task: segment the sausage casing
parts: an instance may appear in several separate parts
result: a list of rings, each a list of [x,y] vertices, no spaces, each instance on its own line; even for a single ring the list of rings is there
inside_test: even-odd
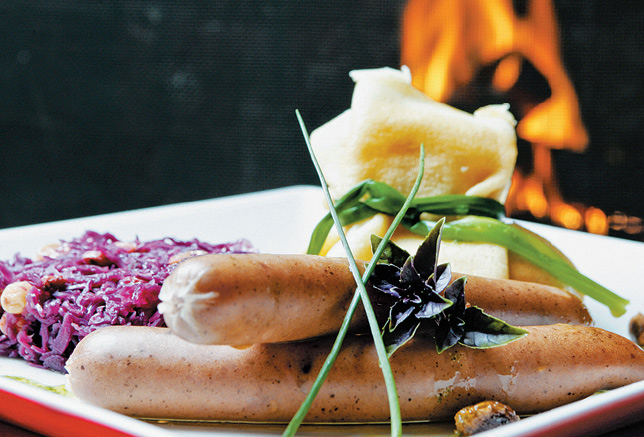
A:
[[[346,259],[307,255],[236,254],[198,256],[182,262],[165,281],[161,289],[159,310],[174,333],[190,341],[203,344],[245,345],[299,340],[337,332],[348,308],[356,287]],[[490,279],[468,276],[465,293],[468,302],[513,325],[537,325],[557,323],[589,324],[592,320],[581,300],[576,296],[554,287],[517,281]],[[388,314],[387,296],[368,287],[368,292],[380,319],[386,321]],[[364,311],[361,306],[352,321],[353,331],[366,330],[367,322]],[[359,268],[363,271],[365,262],[359,262]]]
[[[291,419],[310,388],[330,349],[332,339],[326,338],[290,343],[255,345],[245,349],[214,345],[199,345],[182,340],[164,328],[117,326],[99,329],[82,340],[67,363],[68,384],[73,393],[82,400],[122,413],[138,417],[230,421],[284,422]],[[483,400],[495,400],[508,405],[520,414],[532,414],[589,396],[599,390],[614,388],[644,379],[644,352],[628,339],[598,328],[575,325],[556,324],[538,327],[527,327],[528,335],[504,346],[482,350],[456,346],[438,355],[432,342],[418,336],[400,349],[390,359],[399,395],[403,420],[450,420],[459,409]],[[306,419],[310,422],[388,422],[389,412],[385,386],[371,336],[348,336]]]

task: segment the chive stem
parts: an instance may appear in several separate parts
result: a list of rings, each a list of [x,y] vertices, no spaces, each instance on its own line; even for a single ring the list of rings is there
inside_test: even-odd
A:
[[[328,186],[310,143],[310,139],[300,113],[296,109],[296,114],[310,154],[315,167],[320,179],[330,212],[348,258],[351,271],[356,281],[357,288],[331,350],[304,401],[287,427],[283,436],[293,436],[303,421],[328,374],[341,349],[344,340],[347,334],[350,322],[361,299],[364,305],[385,382],[390,407],[391,425],[392,436],[402,436],[402,423],[398,398],[395,382],[377,320],[366,291],[365,285],[373,272],[376,264],[397,226],[402,220],[420,186],[424,169],[424,146],[421,145],[420,167],[417,179],[412,190],[401,209],[395,218],[361,277],[355,259],[352,254],[329,192]]]

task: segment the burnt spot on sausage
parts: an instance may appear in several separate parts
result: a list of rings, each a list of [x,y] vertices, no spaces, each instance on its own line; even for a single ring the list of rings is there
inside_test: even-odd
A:
[[[312,368],[312,363],[309,361],[305,362],[301,365],[301,372],[306,375],[310,373]]]

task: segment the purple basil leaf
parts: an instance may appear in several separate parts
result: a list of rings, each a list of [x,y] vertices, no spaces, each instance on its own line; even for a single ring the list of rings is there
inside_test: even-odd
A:
[[[465,332],[462,321],[457,318],[453,319],[444,317],[439,324],[436,330],[435,337],[436,347],[439,354],[457,344],[460,340]]]
[[[435,316],[439,314],[454,304],[452,302],[435,293],[431,293],[416,314],[416,318],[430,318]]]
[[[405,294],[406,294],[407,290],[401,288],[396,286],[392,286],[387,289],[379,289],[381,290],[395,298],[400,299],[402,299]]]
[[[372,275],[369,280],[372,287],[386,293],[398,298],[401,297],[400,291],[404,289],[399,288],[400,280],[400,269],[393,265],[389,264],[377,264]]]
[[[420,324],[419,320],[412,318],[408,318],[405,322],[400,324],[395,330],[392,330],[385,328],[382,335],[388,358],[399,348],[409,341],[414,335]]]
[[[447,263],[438,266],[436,270],[436,274],[434,277],[434,288],[437,294],[445,289],[450,283],[452,274],[451,270],[451,266]]]
[[[406,298],[407,301],[412,303],[418,305],[423,303],[423,299],[421,296],[416,293],[410,293]]]
[[[448,299],[454,303],[453,311],[457,311],[461,314],[464,310],[466,305],[464,287],[467,279],[464,275],[454,281],[445,289],[444,296]]]
[[[407,285],[411,288],[424,288],[424,281],[415,269],[413,262],[413,257],[410,257],[404,264],[400,271],[400,281]]]
[[[517,339],[527,334],[525,330],[511,326],[501,320],[488,315],[476,307],[468,308],[465,296],[465,286],[467,278],[463,276],[451,282],[452,274],[449,264],[437,265],[443,219],[434,226],[413,257],[392,243],[385,250],[381,259],[391,262],[391,264],[377,264],[370,281],[373,288],[394,297],[396,301],[390,307],[388,320],[383,329],[383,339],[389,356],[413,337],[421,325],[424,333],[433,336],[438,354],[459,343],[472,348],[488,348],[504,344]],[[374,250],[381,241],[380,237],[372,236],[372,246]]]
[[[390,312],[389,329],[390,331],[394,330],[411,315],[414,313],[415,308],[412,304],[402,301],[397,301],[391,308]]]
[[[422,278],[426,279],[436,272],[436,266],[438,258],[441,239],[442,226],[445,220],[443,218],[437,222],[418,249],[413,259],[414,268]]]

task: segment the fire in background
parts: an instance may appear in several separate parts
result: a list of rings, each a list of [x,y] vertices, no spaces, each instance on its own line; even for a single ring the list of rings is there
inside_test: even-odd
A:
[[[607,234],[616,231],[633,235],[644,234],[642,219],[617,212],[607,213],[600,208],[565,199],[560,190],[556,169],[553,164],[553,153],[566,153],[573,159],[586,151],[592,141],[584,124],[576,91],[563,63],[556,10],[551,0],[528,0],[524,1],[498,0],[475,1],[461,0],[410,0],[403,13],[401,63],[410,67],[415,86],[437,101],[446,102],[466,110],[472,110],[484,104],[506,101],[511,103],[511,109],[518,121],[517,130],[520,157],[506,205],[508,215],[559,225],[570,229],[583,230],[598,234]]]

